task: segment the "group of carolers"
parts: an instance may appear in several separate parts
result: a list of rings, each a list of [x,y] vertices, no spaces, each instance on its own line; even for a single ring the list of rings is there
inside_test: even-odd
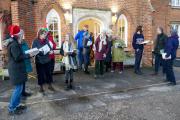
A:
[[[8,110],[11,115],[17,114],[21,114],[26,107],[26,106],[20,104],[20,100],[22,96],[27,97],[32,94],[25,92],[25,84],[27,80],[27,74],[33,70],[31,64],[30,58],[35,57],[36,70],[38,79],[38,84],[40,87],[40,92],[44,94],[44,85],[48,83],[48,89],[52,91],[56,91],[52,85],[53,81],[53,73],[55,62],[54,48],[56,50],[56,45],[53,39],[52,33],[45,28],[43,28],[38,31],[37,38],[33,41],[32,48],[37,48],[39,49],[46,45],[51,49],[46,55],[42,50],[35,56],[32,54],[24,54],[29,48],[26,42],[23,38],[24,34],[23,30],[18,26],[12,24],[9,28],[9,35],[4,42],[4,47],[6,47],[8,51],[8,69],[11,81],[15,87],[11,97],[10,103],[8,107]],[[61,46],[60,53],[63,57],[62,61],[65,66],[65,82],[67,90],[73,89],[73,75],[74,69],[78,69],[83,69],[86,74],[90,74],[88,67],[91,61],[91,53],[95,60],[95,78],[103,77],[104,73],[104,65],[107,73],[110,69],[112,73],[118,68],[119,73],[122,74],[124,67],[123,62],[125,61],[126,57],[124,50],[126,46],[123,40],[118,37],[113,35],[113,31],[111,29],[107,31],[103,30],[94,42],[92,34],[89,34],[87,25],[85,25],[83,29],[79,31],[75,37],[75,41],[74,43],[74,39],[70,33],[65,36],[65,39]],[[176,85],[176,82],[173,70],[173,62],[176,57],[176,52],[179,46],[179,42],[178,38],[177,31],[173,29],[170,30],[171,36],[167,37],[162,28],[158,26],[157,31],[157,38],[155,44],[154,52],[155,58],[155,71],[153,75],[157,75],[159,70],[160,64],[163,66],[163,73],[166,74],[167,81],[170,81],[171,85]],[[134,69],[135,74],[139,75],[143,74],[140,68],[144,47],[144,41],[143,28],[142,26],[138,26],[135,33],[133,37],[132,45],[135,51],[135,65]],[[166,53],[164,58],[162,57],[162,53]],[[77,44],[77,50],[75,47],[75,43]],[[77,55],[78,60],[75,59]]]

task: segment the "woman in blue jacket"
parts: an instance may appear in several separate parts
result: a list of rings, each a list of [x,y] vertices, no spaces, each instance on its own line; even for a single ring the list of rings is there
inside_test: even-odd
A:
[[[167,54],[166,55],[164,59],[165,59],[165,63],[166,67],[165,65],[166,75],[166,80],[171,82],[170,85],[176,85],[175,74],[174,76],[173,66],[173,62],[176,58],[177,48],[178,50],[179,44],[179,36],[177,34],[177,30],[171,29],[171,35],[168,39],[165,46],[165,51],[163,51]]]

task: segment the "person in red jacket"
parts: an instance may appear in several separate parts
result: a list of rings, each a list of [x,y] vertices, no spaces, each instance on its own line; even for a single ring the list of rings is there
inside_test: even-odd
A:
[[[56,43],[54,41],[52,34],[53,33],[49,31],[47,34],[47,39],[49,40],[49,44],[50,44],[52,50],[55,50],[56,48]],[[51,60],[51,72],[53,75],[55,63],[55,55],[53,51],[49,56]]]

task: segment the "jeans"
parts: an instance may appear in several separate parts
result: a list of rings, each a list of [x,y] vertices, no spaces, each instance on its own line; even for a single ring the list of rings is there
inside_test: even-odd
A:
[[[85,71],[88,71],[88,67],[90,63],[90,53],[87,52],[87,53],[83,55],[84,59],[84,67]]]
[[[140,70],[140,66],[142,58],[143,50],[137,49],[139,50],[135,50],[135,72],[139,72]]]
[[[169,59],[171,60],[165,60],[166,68],[165,66],[166,70],[166,76],[167,80],[175,84],[176,84],[175,75],[174,76],[173,65],[173,60]]]
[[[26,83],[23,83],[22,95],[26,93],[26,89],[25,91],[26,87]]]
[[[19,84],[21,85],[16,85],[11,97],[10,103],[8,107],[8,111],[11,112],[15,111],[18,106],[19,106],[21,98],[21,96],[23,88],[23,84]]]
[[[65,73],[65,80],[68,81],[70,80],[70,82],[73,82],[73,69],[69,69],[71,70],[66,70]]]
[[[83,56],[83,47],[82,49],[78,49],[78,65],[81,70],[82,66],[82,65],[84,61]]]
[[[163,71],[161,72],[165,73],[165,67],[164,69],[165,64],[164,66],[164,60],[162,59],[162,55],[158,54],[155,54],[155,73],[158,73],[160,65],[162,66]]]

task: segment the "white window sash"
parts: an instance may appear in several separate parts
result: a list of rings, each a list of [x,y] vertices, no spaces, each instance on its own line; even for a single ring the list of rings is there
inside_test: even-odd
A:
[[[180,0],[171,0],[172,6],[175,7],[180,7]]]

